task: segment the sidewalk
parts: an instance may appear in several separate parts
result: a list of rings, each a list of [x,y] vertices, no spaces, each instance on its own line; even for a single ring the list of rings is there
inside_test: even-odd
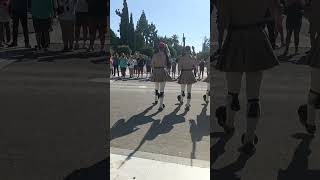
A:
[[[159,161],[133,157],[126,161],[127,156],[112,154],[110,156],[110,180],[127,180],[131,179],[142,180],[197,180],[195,179],[204,180],[210,180],[210,169],[178,164],[174,163],[164,162]]]

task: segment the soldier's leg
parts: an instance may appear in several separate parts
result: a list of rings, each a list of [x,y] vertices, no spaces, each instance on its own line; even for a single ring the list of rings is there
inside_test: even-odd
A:
[[[160,90],[159,97],[160,103],[159,108],[160,110],[164,108],[163,99],[164,101],[164,91],[166,83],[167,82],[160,82]]]
[[[227,84],[228,94],[226,98],[226,126],[230,127],[234,127],[234,119],[236,112],[240,110],[240,106],[238,96],[240,92],[242,76],[243,73],[241,72],[227,72],[226,75]]]
[[[312,68],[311,71],[311,86],[310,91],[308,97],[308,105],[307,110],[308,108],[307,119],[307,124],[310,125],[314,126],[315,124],[316,114],[316,110],[320,108],[320,82],[319,84],[320,76],[320,69],[314,68]]]
[[[179,102],[182,103],[183,103],[183,98],[184,100],[185,94],[186,84],[181,84],[181,94],[177,97]]]
[[[191,105],[190,106],[191,98],[192,84],[187,84],[187,102],[186,107],[190,107]]]
[[[254,141],[256,128],[259,121],[261,112],[260,105],[260,89],[262,81],[263,76],[263,72],[259,71],[261,72],[252,72],[246,73],[246,93],[248,101],[247,108],[247,127],[244,142],[252,142]]]
[[[211,97],[210,90],[210,83],[207,83],[207,87],[206,96],[206,100],[208,103],[209,100],[210,95]]]
[[[158,102],[159,95],[160,83],[159,82],[155,82],[155,97],[154,95],[155,99],[155,104],[159,103]]]

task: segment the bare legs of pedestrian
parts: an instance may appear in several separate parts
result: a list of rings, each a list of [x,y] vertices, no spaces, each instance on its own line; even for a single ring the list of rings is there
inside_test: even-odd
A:
[[[294,34],[294,38],[295,50],[295,54],[297,54],[299,49],[298,50],[299,46],[299,39],[300,29],[298,28],[294,29],[291,29],[287,30],[286,44],[286,48],[285,51],[283,55],[287,55],[288,53],[291,40],[292,34]]]
[[[288,53],[291,40],[292,34],[293,34],[293,30],[292,29],[288,29],[287,32],[286,41],[286,45],[285,50],[283,54],[283,55],[287,55]]]
[[[74,35],[74,23],[71,21],[61,20],[60,22],[62,34],[62,38],[64,45],[64,49],[62,50],[66,50],[65,51],[73,49]]]
[[[80,34],[80,30],[82,29],[83,35],[83,48],[86,48],[86,45],[88,33],[88,26],[85,24],[83,24],[79,25],[79,24],[75,26],[75,49],[78,49],[79,47]]]
[[[105,50],[104,51],[105,45],[105,40],[106,28],[104,26],[100,26],[99,28],[99,32],[100,44],[100,52],[104,52]]]

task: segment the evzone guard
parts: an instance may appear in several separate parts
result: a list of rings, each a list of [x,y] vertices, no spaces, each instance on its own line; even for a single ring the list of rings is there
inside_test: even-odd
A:
[[[242,76],[246,74],[247,119],[246,133],[243,134],[241,140],[243,145],[239,150],[244,153],[251,154],[256,150],[255,145],[258,141],[255,131],[261,114],[260,99],[260,89],[263,77],[263,71],[277,66],[279,63],[275,55],[265,32],[263,28],[266,23],[265,15],[268,10],[274,11],[275,2],[268,0],[244,0],[240,1],[230,0],[223,0],[221,5],[222,21],[222,31],[227,30],[227,36],[223,45],[222,51],[218,59],[217,66],[218,70],[225,72],[228,92],[226,98],[226,105],[219,107],[216,111],[216,115],[218,120],[218,124],[223,127],[226,133],[232,135],[235,129],[234,125],[236,112],[240,111],[240,104],[238,96],[240,92]]]
[[[298,112],[299,118],[300,116],[300,121],[305,128],[308,133],[313,134],[316,132],[316,123],[315,125],[316,117],[316,111],[320,109],[320,25],[319,21],[320,15],[320,0],[313,0],[311,3],[311,9],[310,24],[312,24],[310,31],[315,35],[312,40],[312,48],[307,58],[310,66],[311,78],[310,88],[309,93],[307,99],[307,105],[303,105],[299,107]]]
[[[191,100],[191,96],[192,84],[196,83],[197,81],[194,75],[193,70],[196,64],[195,59],[191,54],[191,50],[190,46],[186,46],[185,49],[185,54],[179,59],[178,64],[178,70],[180,75],[178,79],[178,84],[182,85],[181,86],[181,94],[177,97],[179,102],[182,104],[183,104],[185,93],[186,87],[187,89],[187,102],[185,106],[186,110],[189,110],[191,106],[190,104]]]
[[[157,110],[161,111],[163,110],[165,106],[163,102],[164,98],[164,92],[165,86],[167,81],[171,81],[171,78],[167,71],[169,59],[169,54],[168,49],[165,43],[161,42],[160,42],[158,47],[158,51],[157,53],[153,55],[152,59],[151,66],[153,70],[152,72],[151,81],[155,83],[155,102],[153,103],[157,104],[159,99],[160,100],[159,109]]]

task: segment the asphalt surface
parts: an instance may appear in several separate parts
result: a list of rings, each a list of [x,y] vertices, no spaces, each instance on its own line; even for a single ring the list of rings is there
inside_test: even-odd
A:
[[[54,180],[63,179],[68,175],[81,168],[92,167],[95,171],[99,167],[106,166],[106,154],[107,144],[106,136],[107,118],[109,109],[107,84],[92,81],[93,79],[106,77],[106,67],[103,61],[106,57],[98,57],[93,54],[89,56],[84,53],[68,53],[62,54],[57,51],[62,47],[58,46],[45,53],[35,53],[29,50],[1,50],[0,71],[0,107],[1,111],[0,132],[0,179],[7,180]],[[83,169],[74,173],[78,174],[89,169]]]
[[[111,148],[123,149],[131,151],[128,156],[134,156],[138,152],[146,152],[156,154],[168,155],[174,157],[180,157],[190,159],[190,163],[187,165],[192,165],[192,160],[201,160],[209,162],[210,155],[209,148],[210,143],[209,130],[209,126],[210,105],[205,105],[202,97],[206,90],[206,83],[200,82],[194,85],[192,93],[191,111],[185,111],[185,105],[178,106],[177,96],[180,92],[180,86],[175,82],[170,82],[166,85],[164,102],[166,106],[162,112],[158,112],[158,105],[154,106],[152,104],[154,101],[154,84],[148,81],[140,80],[135,80],[121,81],[112,80],[110,84],[110,106]],[[117,150],[110,153],[119,154]]]
[[[279,66],[265,72],[261,93],[261,99],[262,115],[257,130],[257,135],[259,139],[257,146],[257,151],[252,157],[239,155],[238,149],[241,145],[241,135],[245,132],[246,120],[245,116],[246,108],[246,104],[245,89],[242,88],[240,97],[241,106],[241,110],[236,116],[235,126],[236,130],[235,134],[231,139],[225,136],[222,129],[218,125],[213,112],[211,115],[211,128],[215,135],[211,139],[211,178],[218,180],[239,180],[254,180],[259,179],[264,180],[305,179],[319,179],[320,175],[320,169],[319,136],[312,138],[306,134],[304,129],[299,122],[297,110],[300,105],[306,103],[309,86],[309,67],[304,64],[304,52],[309,48],[300,48],[301,54],[283,60]],[[219,106],[225,104],[224,100],[226,89],[223,73],[214,70],[213,84],[215,92],[211,106],[215,109]],[[245,80],[243,79],[243,87],[245,86]]]

